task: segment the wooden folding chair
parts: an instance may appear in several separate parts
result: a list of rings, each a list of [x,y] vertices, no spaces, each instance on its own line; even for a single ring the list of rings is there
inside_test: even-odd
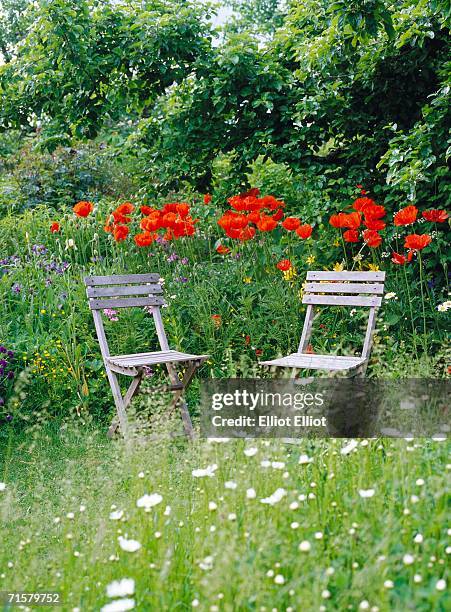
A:
[[[335,371],[352,371],[354,375],[364,376],[368,363],[371,350],[376,320],[377,309],[381,304],[384,287],[385,272],[331,271],[312,271],[307,273],[307,281],[302,302],[308,305],[301,338],[297,352],[281,358],[260,362],[261,365],[292,368],[292,379],[296,376],[297,370],[304,369]],[[312,331],[313,322],[315,315],[314,309],[318,306],[328,306],[369,307],[369,317],[361,355],[357,357],[350,356],[324,355],[306,353]]]
[[[184,394],[196,370],[209,356],[187,354],[170,349],[163,325],[160,309],[166,303],[161,295],[163,291],[159,279],[159,274],[140,274],[104,276],[93,276],[84,278],[90,308],[93,314],[94,322],[103,360],[117,410],[117,418],[110,427],[107,435],[112,436],[119,427],[124,435],[127,430],[126,408],[138,392],[144,375],[144,367],[162,364],[166,366],[171,384],[164,389],[174,393],[171,409],[180,401],[180,408],[185,432],[192,439],[194,432]],[[153,352],[111,356],[108,347],[101,314],[101,310],[144,306],[149,308],[152,314],[161,350]],[[123,397],[118,380],[118,373],[133,378]],[[187,364],[183,378],[179,378],[176,367],[176,363]]]

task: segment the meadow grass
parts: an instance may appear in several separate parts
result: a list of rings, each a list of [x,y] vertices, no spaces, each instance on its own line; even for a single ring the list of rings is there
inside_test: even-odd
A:
[[[450,553],[446,503],[447,443],[427,440],[302,440],[298,446],[275,440],[220,441],[152,440],[148,437],[110,441],[92,424],[79,425],[55,420],[21,433],[4,429],[1,440],[2,456],[0,478],[7,486],[0,494],[2,541],[0,552],[0,590],[54,590],[62,592],[63,610],[97,610],[116,600],[106,596],[106,588],[112,581],[130,578],[136,582],[133,597],[137,610],[343,610],[449,610],[443,580],[447,579],[446,555]],[[146,494],[162,496],[150,498],[148,511],[136,503]],[[135,553],[123,550],[132,539],[142,545]],[[196,470],[209,468],[209,476],[196,476]]]

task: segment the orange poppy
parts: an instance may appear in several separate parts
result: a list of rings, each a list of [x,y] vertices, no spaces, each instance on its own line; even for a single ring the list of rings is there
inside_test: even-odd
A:
[[[365,207],[362,212],[367,220],[372,220],[379,219],[384,216],[385,216],[386,212],[385,208],[383,206],[375,204],[370,204]]]
[[[353,229],[348,229],[343,233],[343,237],[345,241],[350,243],[354,243],[359,241],[359,233],[357,230]]]
[[[255,237],[256,231],[254,227],[253,227],[248,226],[243,229],[239,231],[237,238],[242,241],[245,241],[253,239]]]
[[[347,227],[347,215],[344,213],[340,212],[340,213],[332,215],[330,218],[329,223],[335,228],[343,228]]]
[[[153,242],[155,238],[155,236],[148,232],[143,232],[145,233],[141,233],[134,236],[134,240],[137,246],[141,247],[150,246]]]
[[[129,228],[125,225],[115,225],[113,231],[113,235],[116,242],[120,242],[125,240],[127,237],[129,232]]]
[[[408,249],[415,251],[419,251],[423,249],[431,243],[432,239],[430,235],[426,234],[421,235],[417,234],[411,234],[406,236],[404,246]]]
[[[282,271],[288,271],[292,266],[291,261],[288,259],[284,259],[280,261],[276,264],[276,266],[277,268]]]
[[[278,224],[276,220],[271,216],[265,215],[262,214],[260,219],[257,224],[258,229],[263,232],[267,232],[272,231],[276,228]]]
[[[129,202],[127,202],[120,205],[115,209],[118,214],[125,215],[131,214],[134,210],[135,209],[134,205]]]
[[[293,231],[297,229],[301,224],[301,223],[300,219],[293,217],[286,217],[284,221],[282,222],[282,226],[288,231]]]
[[[405,265],[406,263],[411,261],[413,256],[413,252],[409,251],[407,255],[408,256],[405,256],[396,252],[393,252],[392,255],[391,261],[396,264],[399,265]]]
[[[161,226],[165,228],[173,228],[175,223],[177,219],[177,216],[175,212],[168,212],[162,216]]]
[[[159,214],[152,213],[152,214],[145,218],[141,220],[140,225],[141,229],[149,232],[158,230],[161,226],[161,219]]]
[[[180,203],[178,204],[177,205],[177,212],[182,218],[186,217],[189,213],[190,208],[188,204],[186,203]]]
[[[417,218],[418,210],[415,206],[410,205],[397,212],[394,216],[394,225],[398,226],[402,226],[409,225],[415,222]]]
[[[53,222],[50,227],[50,232],[53,233],[58,233],[60,230],[60,224],[57,222]]]
[[[88,201],[79,201],[73,208],[74,213],[79,217],[85,218],[86,217],[93,211],[94,207],[93,203]]]
[[[386,227],[386,223],[380,219],[376,219],[370,218],[371,219],[366,219],[365,218],[364,223],[367,228],[371,230],[375,230],[379,231],[384,229]]]
[[[296,234],[302,239],[306,239],[310,237],[312,233],[312,226],[309,224],[304,224],[302,225],[296,229]]]
[[[231,250],[227,247],[223,245],[218,245],[217,249],[216,247],[216,252],[219,254],[224,255],[229,253],[230,251]]]
[[[278,209],[272,216],[272,217],[275,221],[279,221],[282,219],[283,215],[283,211],[282,209]]]
[[[366,197],[360,197],[362,198],[358,198],[354,201],[353,206],[356,211],[363,212],[367,206],[370,206],[375,205],[375,201],[373,199]]]
[[[209,194],[205,194],[203,198],[204,205],[205,204],[209,204],[211,202],[212,198],[213,197]]]
[[[144,205],[140,207],[140,210],[143,215],[147,216],[154,212],[156,210],[150,206]]]
[[[382,238],[378,232],[374,230],[373,230],[368,229],[363,232],[363,237],[365,242],[368,246],[372,248],[376,248],[379,247],[382,241]]]
[[[221,315],[217,314],[210,315],[215,327],[220,327],[221,323],[222,323],[222,319]]]
[[[441,223],[445,222],[447,220],[448,216],[447,212],[445,210],[431,209],[432,210],[423,211],[422,215],[424,219],[425,219],[430,222]]]

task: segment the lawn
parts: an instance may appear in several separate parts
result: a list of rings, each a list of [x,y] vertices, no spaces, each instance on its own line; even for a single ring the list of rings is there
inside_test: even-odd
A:
[[[445,610],[450,608],[444,585],[449,570],[446,557],[450,553],[446,489],[449,482],[448,444],[421,439],[301,441],[298,446],[274,440],[170,442],[165,438],[155,442],[141,436],[130,442],[110,442],[90,424],[78,427],[54,421],[1,440],[7,454],[2,457],[0,475],[6,486],[0,495],[3,543],[0,553],[0,589],[60,591],[64,610],[95,610],[117,599],[133,599],[138,610],[340,610]],[[118,588],[123,597],[107,597],[107,585],[127,578],[134,580],[134,589]]]

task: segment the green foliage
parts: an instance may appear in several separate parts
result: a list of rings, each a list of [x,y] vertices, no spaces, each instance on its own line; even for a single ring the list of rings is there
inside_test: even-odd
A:
[[[44,204],[59,209],[65,205],[72,205],[79,200],[93,198],[99,195],[128,198],[137,189],[130,174],[125,155],[119,161],[114,150],[103,143],[77,143],[73,146],[59,147],[51,153],[40,147],[42,141],[38,138],[26,140],[19,149],[7,158],[6,165],[2,173],[0,165],[0,214],[10,211],[18,212]]]

